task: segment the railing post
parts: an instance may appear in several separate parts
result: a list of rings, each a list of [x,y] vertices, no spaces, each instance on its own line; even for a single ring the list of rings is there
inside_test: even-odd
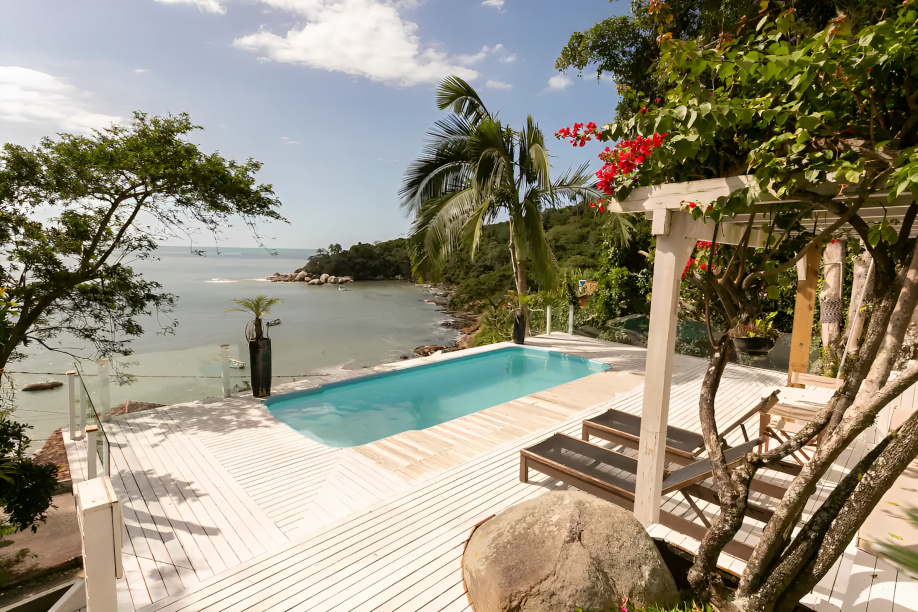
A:
[[[96,437],[98,430],[98,426],[94,425],[88,425],[85,429],[87,440],[87,480],[91,480],[97,478],[97,466]]]
[[[231,395],[231,387],[229,361],[229,344],[224,344],[220,346],[222,378],[223,392],[223,397],[228,399]]]
[[[77,426],[76,411],[76,397],[75,380],[76,372],[71,370],[64,373],[67,375],[68,397],[69,431],[70,440],[76,440],[78,436],[76,430]]]
[[[110,401],[109,372],[110,360],[106,358],[97,360],[99,383],[99,416],[102,421],[108,421],[110,417],[111,406]]]
[[[78,483],[76,499],[78,524],[80,529],[85,579],[86,608],[88,612],[112,612],[118,609],[116,580],[124,575],[121,552],[122,544],[122,517],[119,501],[108,476]]]
[[[574,305],[570,303],[569,308],[568,334],[573,335],[574,329]]]
[[[79,434],[80,439],[84,438],[85,432],[87,415],[88,401],[87,393],[81,378],[79,386],[80,396],[80,411]]]
[[[547,304],[546,309],[546,334],[551,334],[551,306]]]

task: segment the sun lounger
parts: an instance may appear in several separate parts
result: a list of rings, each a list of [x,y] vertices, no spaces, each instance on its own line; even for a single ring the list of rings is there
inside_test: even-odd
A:
[[[529,469],[533,469],[629,510],[634,510],[635,482],[628,477],[637,474],[637,460],[567,435],[557,433],[530,447],[521,450],[520,481],[528,482]],[[663,494],[678,491],[683,495],[704,526],[666,511],[661,511],[660,524],[699,540],[703,538],[709,523],[697,505],[695,499],[718,504],[716,492],[702,482],[712,476],[712,469],[708,460],[696,461],[665,476],[663,484]],[[734,465],[761,443],[762,439],[755,439],[725,451],[725,457],[729,465]],[[751,489],[776,498],[784,497],[785,489],[754,478]],[[772,517],[772,510],[750,502],[747,506],[746,516],[766,523]],[[729,554],[748,560],[753,547],[734,541],[725,549]]]
[[[584,421],[582,425],[582,439],[588,442],[592,436],[629,448],[639,449],[641,417],[610,408],[605,413]],[[667,461],[681,465],[688,465],[694,463],[699,455],[705,451],[703,436],[699,433],[668,425],[665,454]],[[749,437],[745,429],[744,423],[756,414],[767,415],[778,402],[777,395],[773,393],[765,398],[755,407],[740,417],[720,433],[722,439],[738,428],[742,430],[744,438],[748,443]],[[789,474],[796,475],[799,471],[799,467],[782,463],[777,469],[784,471],[790,469]]]

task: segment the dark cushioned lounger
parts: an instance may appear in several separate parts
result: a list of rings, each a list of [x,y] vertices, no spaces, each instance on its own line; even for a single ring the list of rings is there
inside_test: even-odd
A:
[[[530,447],[521,450],[520,480],[528,483],[528,470],[533,469],[629,510],[634,510],[635,482],[628,479],[637,473],[637,460],[564,434],[557,433]],[[709,460],[700,460],[666,475],[663,484],[663,493],[678,491],[684,496],[700,520],[707,525],[707,521],[692,498],[718,504],[716,492],[701,482],[713,476]],[[706,527],[668,512],[661,511],[660,523],[679,532],[699,540],[704,537]],[[759,438],[725,451],[725,457],[729,465],[737,464],[744,456],[762,442]],[[783,497],[784,490],[776,485],[755,479],[751,488],[774,497]],[[772,511],[749,502],[746,514],[753,519],[766,522],[772,517]],[[734,541],[724,550],[734,556],[747,560],[752,550],[750,546]]]

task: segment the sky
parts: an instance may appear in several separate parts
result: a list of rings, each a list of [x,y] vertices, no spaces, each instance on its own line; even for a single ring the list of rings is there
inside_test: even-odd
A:
[[[82,133],[117,122],[126,122],[137,109],[152,114],[187,112],[202,129],[192,136],[204,149],[238,159],[253,158],[264,163],[259,180],[273,185],[289,224],[273,223],[259,228],[270,247],[307,248],[391,239],[405,234],[411,224],[398,207],[397,189],[406,166],[421,148],[427,130],[442,115],[433,101],[436,85],[444,76],[457,75],[467,79],[501,120],[520,127],[530,113],[548,135],[575,122],[610,122],[618,99],[613,82],[590,75],[559,74],[553,64],[572,33],[628,9],[628,2],[600,0],[106,0],[63,2],[57,0],[0,0],[0,141],[30,146],[58,132]],[[548,140],[554,174],[590,159],[598,169],[597,150],[572,148],[565,141]],[[223,230],[220,245],[255,246],[255,240],[241,222]],[[207,235],[195,237],[203,246],[214,242]]]

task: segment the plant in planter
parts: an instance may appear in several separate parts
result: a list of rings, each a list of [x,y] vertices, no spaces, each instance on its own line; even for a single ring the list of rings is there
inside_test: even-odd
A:
[[[730,330],[729,334],[733,339],[734,346],[738,351],[751,356],[765,356],[774,348],[776,338],[780,335],[773,325],[777,312],[772,312],[762,318],[757,318],[750,322],[740,324]]]
[[[271,345],[270,338],[266,336],[263,318],[270,314],[272,306],[281,303],[280,298],[268,297],[261,295],[252,298],[232,299],[238,306],[226,312],[240,312],[253,316],[252,320],[247,323],[245,329],[245,336],[248,343],[252,377],[251,384],[254,397],[264,398],[270,396],[271,384]]]

